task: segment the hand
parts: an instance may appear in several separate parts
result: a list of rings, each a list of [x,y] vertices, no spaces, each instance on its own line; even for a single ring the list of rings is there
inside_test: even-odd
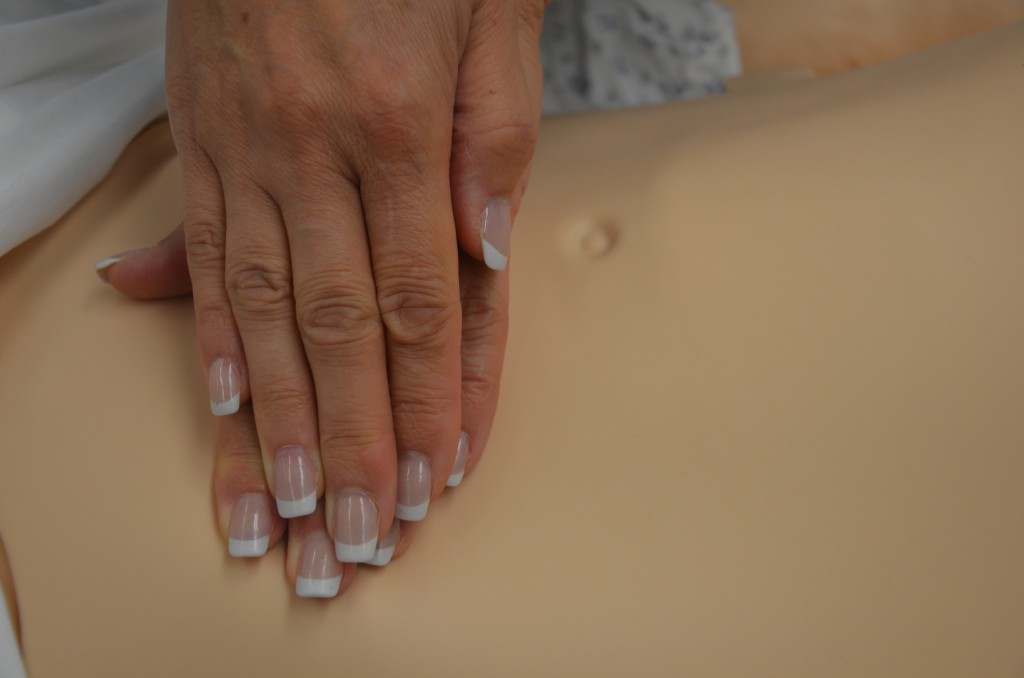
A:
[[[314,514],[285,521],[276,510],[263,467],[253,411],[250,405],[242,405],[239,414],[221,420],[216,446],[214,492],[218,526],[233,556],[261,556],[290,530],[286,563],[287,575],[300,595],[323,597],[337,596],[338,590],[330,580],[342,575],[340,591],[352,584],[356,570],[353,564],[340,564],[321,547],[325,541],[330,544],[321,500]],[[480,411],[492,416],[507,324],[508,282],[506,274],[497,276],[464,253],[460,259],[460,280],[463,291],[463,326],[462,360],[464,413]],[[180,226],[158,244],[112,263],[101,274],[121,293],[137,299],[160,299],[188,294],[191,290],[183,230]],[[395,520],[375,548],[371,564],[382,566],[403,553],[411,541],[417,523]],[[468,460],[468,473],[479,460],[479,453]],[[319,584],[308,582],[310,578],[320,580]]]
[[[394,519],[422,520],[430,501],[478,455],[487,439],[496,404],[506,325],[505,264],[511,220],[526,183],[539,115],[540,86],[538,43],[543,7],[541,0],[449,0],[426,3],[374,0],[325,1],[171,0],[168,15],[167,83],[171,125],[183,166],[185,195],[184,240],[196,308],[200,352],[210,380],[214,413],[229,415],[251,396],[266,476],[283,518],[309,514],[323,493],[329,532],[343,561],[369,560]]]

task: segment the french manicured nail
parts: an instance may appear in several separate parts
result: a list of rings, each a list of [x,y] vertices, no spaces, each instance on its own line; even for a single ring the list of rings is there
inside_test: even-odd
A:
[[[392,558],[400,536],[400,523],[398,519],[395,519],[388,533],[378,545],[372,559],[367,563],[374,566],[382,567],[388,564]]]
[[[357,563],[370,561],[374,556],[377,543],[378,526],[377,521],[378,517],[376,508],[369,494],[356,488],[346,488],[339,493],[335,503],[335,554],[338,561]]]
[[[469,439],[468,434],[462,432],[460,436],[455,459],[452,471],[446,483],[447,487],[456,487],[462,482],[469,457]]]
[[[485,263],[488,267],[494,270],[504,270],[508,261],[510,242],[511,220],[510,206],[506,200],[499,198],[492,198],[487,202],[482,216],[481,229],[482,246]]]
[[[225,358],[218,358],[211,365],[209,369],[209,379],[210,405],[212,413],[216,416],[224,416],[237,413],[240,403],[240,372],[238,366]]]
[[[96,263],[95,268],[97,274],[104,282],[108,282],[108,269],[115,264],[132,257],[147,250],[147,248],[142,248],[119,253],[106,258]]]
[[[241,495],[234,503],[229,533],[229,554],[234,557],[259,557],[266,553],[273,527],[272,510],[267,498],[258,494]]]
[[[292,518],[310,514],[315,510],[317,502],[315,469],[311,460],[302,447],[296,446],[286,446],[277,452],[274,463],[274,493],[279,515],[283,518]]]
[[[396,515],[399,519],[409,521],[421,521],[426,515],[430,498],[432,481],[429,461],[422,453],[409,451],[401,454],[398,463],[398,478]]]
[[[342,579],[342,567],[335,558],[329,537],[322,532],[306,535],[300,559],[296,581],[296,595],[306,598],[334,598],[338,593]]]

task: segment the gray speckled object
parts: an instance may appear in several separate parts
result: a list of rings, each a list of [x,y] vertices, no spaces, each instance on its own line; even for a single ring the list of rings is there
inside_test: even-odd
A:
[[[543,108],[544,114],[558,114],[656,104],[676,100],[696,98],[722,92],[724,80],[741,74],[741,62],[732,11],[713,0],[554,0],[547,9],[541,43],[545,85]]]

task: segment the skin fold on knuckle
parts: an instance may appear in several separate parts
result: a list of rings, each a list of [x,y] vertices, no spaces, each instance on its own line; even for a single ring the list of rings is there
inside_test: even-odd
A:
[[[381,321],[374,301],[371,296],[338,280],[333,282],[323,282],[307,285],[296,300],[296,319],[303,343],[312,350],[336,352],[343,350],[349,355],[368,354],[382,339]]]
[[[184,221],[185,245],[186,255],[190,269],[198,269],[223,266],[224,258],[224,229],[213,215],[203,213],[200,208],[194,207],[187,210]]]
[[[346,417],[345,421],[322,427],[320,440],[323,469],[326,478],[344,479],[360,473],[366,480],[386,478],[393,472],[395,456],[393,443],[386,433],[392,426],[391,420],[386,421],[370,416],[364,417]]]
[[[417,388],[409,387],[394,390],[392,397],[393,416],[396,433],[407,446],[421,445],[438,440],[445,434],[452,434],[458,422],[453,420],[461,408],[461,395],[457,387],[453,392],[443,392],[439,389],[422,386]]]
[[[234,335],[236,331],[234,320],[230,307],[226,303],[204,294],[194,294],[193,302],[197,326],[200,330],[201,337],[226,337]],[[221,355],[212,355],[207,357],[211,361]],[[214,350],[211,345],[207,350]]]
[[[258,321],[284,321],[292,317],[292,286],[291,275],[286,265],[271,263],[268,259],[242,252],[234,263],[230,262],[225,272],[226,285],[232,308],[239,320]]]
[[[443,283],[427,281],[423,276],[391,280],[379,288],[377,301],[383,323],[387,331],[389,345],[401,348],[412,348],[425,357],[441,355],[446,352],[453,343],[457,344],[461,331],[461,306],[457,296],[444,289]]]
[[[488,296],[464,295],[462,299],[463,316],[462,323],[462,336],[464,344],[479,344],[496,341],[504,341],[509,325],[509,310],[507,304],[498,303]]]
[[[279,422],[291,422],[295,423],[304,422],[314,415],[312,398],[313,394],[306,389],[304,380],[285,377],[280,377],[265,383],[261,383],[255,398],[253,408],[259,420],[269,419]]]
[[[478,411],[486,408],[496,400],[500,386],[497,372],[488,369],[483,365],[478,365],[476,369],[464,369],[462,376],[462,404],[464,408]]]
[[[496,125],[458,134],[456,144],[459,149],[465,148],[466,153],[489,166],[506,167],[517,171],[513,174],[517,177],[533,157],[538,137],[538,121],[520,119],[504,121]]]

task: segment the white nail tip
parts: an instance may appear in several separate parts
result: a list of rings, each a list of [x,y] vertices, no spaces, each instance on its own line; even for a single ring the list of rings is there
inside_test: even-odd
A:
[[[95,263],[95,271],[105,279],[105,275],[103,275],[107,269],[125,258],[122,256],[112,256]]]
[[[103,259],[95,264],[95,271],[103,281],[107,281],[107,269],[115,264],[125,260],[145,251],[145,248],[142,248],[117,254]]]
[[[427,513],[429,500],[418,505],[410,506],[401,504],[397,504],[395,514],[398,519],[408,521],[420,521],[424,519]]]
[[[315,492],[303,498],[289,501],[277,499],[276,502],[279,515],[283,518],[293,518],[308,515],[314,512],[317,504],[317,498]]]
[[[455,487],[461,484],[464,476],[464,472],[459,472],[457,473],[453,473],[449,478],[445,484],[449,487]]]
[[[482,246],[485,264],[491,269],[498,271],[504,270],[507,264],[507,256],[502,253],[488,242],[483,239]]]
[[[210,405],[213,415],[218,416],[226,416],[238,412],[240,405],[240,394],[237,394],[227,401],[221,402],[215,402],[211,400]]]
[[[253,540],[243,540],[232,538],[229,539],[228,549],[230,556],[240,558],[255,557],[259,557],[265,554],[268,548],[270,536],[269,535]]]
[[[297,577],[296,582],[296,593],[299,597],[308,598],[333,598],[339,593],[342,577],[339,576],[331,579],[316,579],[301,577]]]
[[[382,567],[388,564],[392,559],[395,549],[394,545],[383,549],[378,549],[371,560],[367,561],[368,564],[373,566]]]
[[[358,545],[353,545],[335,541],[335,549],[336,559],[340,562],[357,563],[368,562],[373,559],[376,549],[377,541],[375,537],[374,539]]]

